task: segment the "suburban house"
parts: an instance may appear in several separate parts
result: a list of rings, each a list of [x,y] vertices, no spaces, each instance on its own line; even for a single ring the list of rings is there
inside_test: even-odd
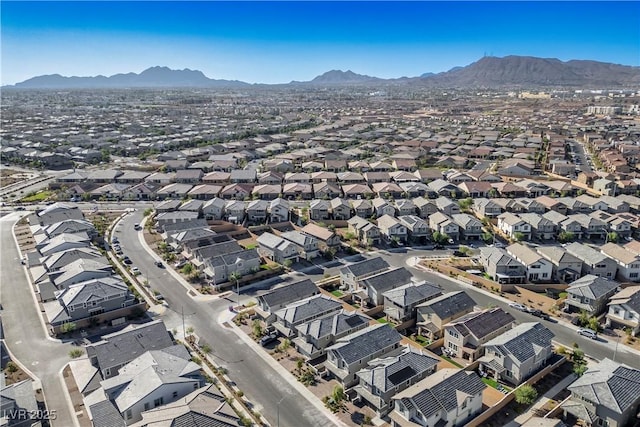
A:
[[[101,340],[85,346],[86,352],[92,366],[98,368],[103,379],[108,379],[118,374],[120,368],[144,353],[151,350],[158,350],[172,346],[173,340],[161,319],[142,324],[132,324],[117,332],[102,336]]]
[[[531,240],[531,225],[518,217],[517,215],[509,212],[505,212],[498,216],[498,220],[497,227],[506,235],[511,239],[522,240]]]
[[[341,243],[340,236],[333,231],[327,228],[321,227],[313,223],[309,223],[301,229],[301,232],[316,239],[320,250],[325,251],[330,248],[334,248],[339,249]]]
[[[574,311],[578,311],[585,310],[591,315],[597,316],[606,310],[609,299],[618,291],[619,283],[605,278],[592,275],[587,275],[569,284],[569,287],[565,290],[568,294],[564,304]]]
[[[533,238],[541,240],[550,240],[555,238],[556,234],[556,224],[542,215],[537,213],[523,213],[518,216],[531,226],[532,236]]]
[[[280,198],[276,198],[269,203],[268,211],[270,223],[276,223],[289,221],[290,214],[289,211],[289,203],[287,200]]]
[[[390,266],[383,258],[378,256],[346,266],[340,269],[341,288],[347,289],[352,292],[356,291],[358,287],[358,283],[366,278],[390,269]]]
[[[438,233],[445,235],[454,240],[458,240],[460,233],[458,224],[455,223],[452,218],[445,214],[441,212],[437,212],[429,216],[429,226],[434,233],[438,232]]]
[[[475,311],[458,318],[444,326],[444,348],[452,356],[473,362],[484,354],[484,344],[494,338],[511,329],[515,323],[515,318],[510,314],[499,308],[494,308],[481,311]]]
[[[300,257],[298,246],[290,241],[268,232],[264,232],[256,240],[259,246],[259,252],[261,255],[278,263],[283,264],[287,262],[298,262]]]
[[[334,220],[342,220],[342,221],[350,219],[352,217],[351,212],[351,206],[347,200],[337,197],[329,201],[330,207],[331,218]]]
[[[142,412],[181,399],[204,385],[204,380],[200,373],[200,366],[193,362],[189,353],[183,345],[175,345],[159,350],[153,350],[144,353],[121,368],[118,375],[102,381],[100,389],[85,397],[85,402],[92,402],[94,398],[101,394],[114,404],[126,424],[130,425],[142,419]]]
[[[293,337],[297,334],[296,326],[341,310],[343,305],[336,300],[328,296],[320,294],[321,295],[315,295],[299,301],[293,302],[275,312],[276,321],[272,324],[280,333],[287,337]]]
[[[549,282],[552,280],[553,270],[553,264],[531,248],[521,243],[516,243],[507,247],[505,250],[526,268],[527,281],[535,283],[542,282]]]
[[[475,372],[446,368],[440,370],[394,396],[393,401],[394,410],[390,414],[392,427],[426,427],[439,426],[448,427],[461,426],[479,414],[482,410],[482,395],[486,386]]]
[[[394,328],[387,324],[380,324],[371,326],[337,340],[335,344],[327,348],[327,359],[325,363],[328,370],[347,388],[356,384],[358,380],[357,372],[366,367],[369,361],[382,356],[390,356],[400,353],[403,348],[400,344],[402,337]]]
[[[363,305],[378,306],[384,304],[384,292],[404,285],[412,282],[413,276],[410,271],[403,267],[397,267],[376,274],[363,279],[358,282],[358,290],[353,293],[353,298],[358,301]]]
[[[418,283],[413,282],[387,291],[383,293],[384,301],[384,312],[388,318],[400,323],[411,320],[415,320],[416,316],[416,306],[426,301],[442,295],[442,289],[435,285],[425,281]]]
[[[398,217],[399,222],[407,229],[408,237],[415,241],[419,241],[420,239],[424,239],[430,234],[430,230],[428,225],[426,221],[419,217],[415,215],[407,215]]]
[[[484,198],[478,198],[474,199],[472,208],[475,215],[479,218],[485,218],[483,217],[493,218],[499,216],[503,211],[502,207],[490,199]]]
[[[562,404],[562,408],[565,412],[571,414],[589,426],[599,426],[620,427],[631,426],[637,422],[637,415],[640,410],[640,371],[606,358],[591,367],[580,377],[566,388],[571,392],[570,398]]]
[[[301,259],[310,260],[320,255],[319,250],[318,239],[309,234],[298,231],[290,231],[281,233],[280,237],[293,243],[297,249]]]
[[[377,219],[377,224],[380,231],[381,235],[385,236],[386,240],[389,241],[406,242],[408,233],[407,232],[407,227],[394,217],[389,215],[384,215]]]
[[[595,275],[613,280],[616,276],[617,268],[617,262],[589,246],[577,242],[573,242],[565,247],[565,250],[579,259],[583,262],[582,267],[582,275]]]
[[[179,400],[141,413],[143,419],[131,427],[154,427],[177,426],[202,426],[235,427],[241,424],[240,419],[231,405],[224,396],[214,384],[210,384],[196,390]]]
[[[342,310],[333,312],[326,316],[301,323],[296,326],[297,333],[297,337],[292,341],[298,351],[309,360],[317,359],[325,354],[326,348],[332,345],[339,339],[356,332],[369,326],[370,318],[355,311],[349,311]]]
[[[566,283],[572,282],[581,276],[582,268],[582,261],[578,258],[568,253],[564,248],[555,246],[539,246],[535,250],[552,263],[553,275],[553,279]]]
[[[518,284],[526,282],[526,267],[505,251],[504,249],[495,247],[480,247],[480,262],[485,268],[485,272],[495,281],[501,284]]]
[[[354,234],[360,244],[365,245],[374,245],[379,244],[381,235],[380,230],[377,226],[367,220],[357,216],[354,216],[347,221],[349,231]]]
[[[623,281],[640,282],[640,256],[634,253],[629,251],[622,246],[611,242],[610,242],[600,246],[600,251],[605,255],[614,260],[617,264],[617,276]]]
[[[372,203],[373,207],[376,217],[381,217],[385,215],[395,216],[395,208],[386,200],[382,198],[378,197],[374,199],[373,198]]]
[[[407,346],[399,355],[375,359],[365,368],[357,372],[359,383],[354,389],[359,399],[364,401],[374,408],[378,416],[384,416],[393,409],[392,402],[393,396],[435,372],[440,360]]]
[[[519,325],[485,343],[485,355],[479,359],[480,363],[479,369],[495,380],[503,380],[515,385],[518,385],[543,367],[552,354],[552,340],[555,334],[538,322],[528,322]]]
[[[307,279],[283,286],[279,287],[257,297],[257,302],[256,311],[260,316],[264,318],[267,323],[271,323],[275,317],[274,313],[278,310],[294,302],[316,295],[320,294],[319,288],[310,279]]]
[[[324,221],[329,219],[330,206],[330,202],[327,200],[315,199],[311,201],[309,208],[309,216],[311,220],[318,221]]]
[[[449,292],[420,304],[416,308],[418,334],[427,338],[433,341],[442,337],[442,332],[446,324],[460,317],[473,311],[476,304],[476,302],[463,291],[457,291],[455,292]]]
[[[631,286],[621,290],[610,298],[608,305],[608,311],[606,317],[606,322],[608,327],[615,327],[630,328],[632,335],[638,335],[640,332],[640,286]]]
[[[471,240],[479,240],[482,235],[482,223],[476,218],[470,215],[465,213],[455,214],[451,216],[454,223],[458,225],[460,233],[460,238],[468,241]]]

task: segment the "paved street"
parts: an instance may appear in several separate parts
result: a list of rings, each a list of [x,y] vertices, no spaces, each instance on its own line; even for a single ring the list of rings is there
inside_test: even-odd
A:
[[[47,339],[39,317],[30,286],[25,276],[18,252],[13,239],[12,227],[20,215],[13,213],[0,219],[0,237],[1,245],[0,272],[2,315],[6,344],[17,359],[39,378],[43,387],[49,411],[55,411],[57,418],[51,421],[53,426],[69,427],[74,425],[76,417],[72,415],[65,399],[66,392],[60,378],[59,372],[69,360],[68,351],[72,347],[68,344],[62,344]]]
[[[164,317],[169,328],[176,328],[181,333],[183,311],[186,327],[193,326],[196,334],[210,344],[213,350],[212,354],[219,364],[227,368],[231,378],[272,425],[276,425],[278,414],[278,402],[284,397],[279,407],[280,425],[284,427],[307,426],[326,426],[332,424],[324,414],[313,407],[282,378],[247,347],[233,331],[218,324],[217,318],[236,298],[222,299],[211,302],[195,301],[187,295],[185,289],[171,276],[165,270],[154,265],[152,259],[141,246],[133,225],[142,221],[142,212],[138,211],[124,218],[116,229],[115,234],[119,239],[124,252],[129,255],[134,265],[139,267],[143,276],[147,277],[152,287],[163,293],[170,309]]]

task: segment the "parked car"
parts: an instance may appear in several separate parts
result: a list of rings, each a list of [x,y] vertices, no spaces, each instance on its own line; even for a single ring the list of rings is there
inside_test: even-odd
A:
[[[156,293],[155,295],[155,299],[159,301],[161,301],[165,300],[165,297],[160,293]]]
[[[141,228],[139,223],[135,223],[134,225],[134,229],[136,230],[140,230]]]
[[[523,305],[518,303],[512,302],[514,303],[510,303],[509,306],[510,307],[520,311],[527,311],[527,308]]]
[[[261,338],[260,341],[261,346],[266,346],[276,341],[277,339],[277,333],[272,333],[267,335],[266,335]]]
[[[162,268],[164,267],[164,264],[160,261],[159,260],[155,262],[155,264],[157,267]]]
[[[119,239],[116,237],[112,238],[112,239],[111,243],[114,244],[114,245],[119,243]]]
[[[133,267],[131,270],[131,271],[134,275],[138,275],[141,274],[141,273],[138,267]]]
[[[24,211],[25,209],[25,207],[23,206],[18,206],[14,209],[17,211]]]
[[[578,334],[592,339],[595,340],[597,339],[597,333],[594,331],[590,329],[586,329],[582,328],[577,330]]]
[[[536,317],[538,317],[544,320],[549,320],[549,316],[545,313],[538,309],[534,309],[529,308],[528,307],[526,311]]]
[[[123,258],[123,263],[127,264],[128,265],[132,264],[132,262],[129,258],[125,256],[124,260]]]

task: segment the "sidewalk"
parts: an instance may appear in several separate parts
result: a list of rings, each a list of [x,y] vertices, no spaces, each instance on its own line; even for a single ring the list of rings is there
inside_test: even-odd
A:
[[[217,320],[220,325],[227,324],[231,327],[238,337],[262,359],[271,367],[299,393],[307,399],[307,401],[331,420],[335,426],[347,426],[325,407],[323,403],[310,391],[301,383],[285,368],[268,354],[266,353],[264,349],[246,335],[232,320],[236,313],[225,311],[221,312]]]

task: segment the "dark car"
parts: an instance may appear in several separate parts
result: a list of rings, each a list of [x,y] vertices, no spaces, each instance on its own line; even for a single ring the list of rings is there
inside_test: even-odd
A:
[[[271,333],[271,334],[264,336],[260,339],[260,345],[264,347],[276,341],[277,339],[277,334],[275,333]]]
[[[157,267],[162,268],[164,267],[163,263],[160,261],[156,261],[155,264]]]
[[[132,262],[129,258],[125,258],[124,260],[123,258],[123,262],[128,265],[132,264]]]
[[[22,206],[19,206],[15,207],[15,210],[18,211],[24,211],[25,209],[26,208]]]

